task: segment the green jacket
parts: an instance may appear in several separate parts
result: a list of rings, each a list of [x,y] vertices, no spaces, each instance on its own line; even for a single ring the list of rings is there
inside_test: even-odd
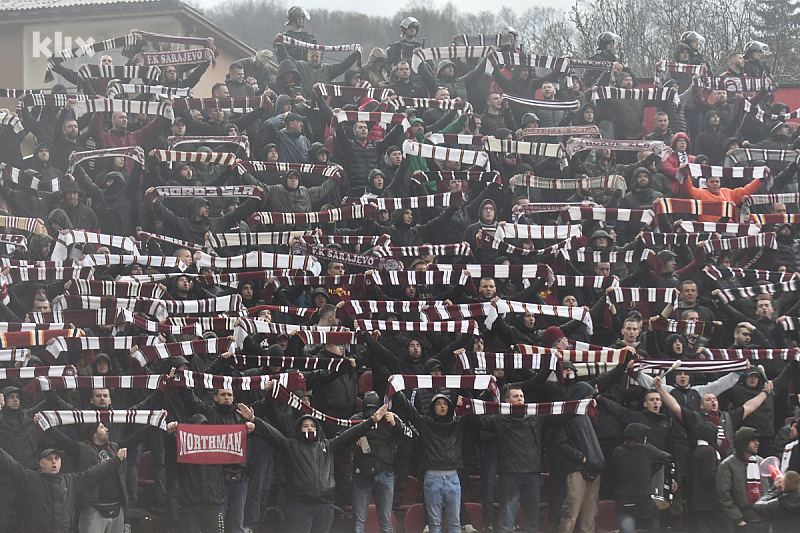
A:
[[[718,468],[716,482],[716,493],[722,509],[731,521],[735,525],[743,520],[748,523],[762,520],[751,505],[748,496],[746,462],[735,454],[724,459]],[[762,476],[761,481],[761,494],[766,494],[769,488]],[[762,459],[757,456],[758,461]]]

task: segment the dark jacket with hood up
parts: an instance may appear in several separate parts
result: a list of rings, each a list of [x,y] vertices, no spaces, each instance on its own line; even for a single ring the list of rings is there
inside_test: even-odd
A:
[[[655,201],[665,196],[661,193],[656,191],[652,188],[652,175],[649,169],[642,167],[637,167],[633,173],[633,188],[622,199],[619,204],[619,208],[634,209],[640,209],[647,210],[652,209]],[[618,221],[617,231],[620,235],[620,242],[625,243],[631,242],[638,233],[643,230],[645,225],[640,222],[632,222]],[[647,185],[640,188],[637,182],[637,176],[641,173],[646,173],[649,179]]]
[[[159,210],[162,217],[170,229],[169,235],[184,240],[195,243],[205,242],[205,234],[209,232],[213,233],[227,231],[242,220],[246,220],[259,209],[259,200],[254,198],[249,199],[230,214],[212,218],[208,217],[196,220],[192,216],[196,211],[207,200],[203,198],[193,198],[190,202],[189,211],[192,215],[187,218],[177,216],[159,201],[155,201],[155,208]]]
[[[742,520],[748,523],[761,521],[750,502],[748,493],[747,472],[748,457],[746,451],[750,442],[757,439],[757,432],[751,428],[742,428],[736,433],[735,442],[735,453],[723,460],[718,469],[716,481],[716,496],[721,505],[722,509],[734,525],[739,524]],[[761,483],[761,493],[765,494],[768,488],[762,476]],[[757,461],[761,461],[761,457],[755,456]]]
[[[671,455],[645,442],[649,429],[645,424],[633,423],[627,426],[624,432],[625,442],[616,448],[609,464],[609,472],[613,473],[615,479],[614,488],[614,497],[616,509],[628,513],[647,510],[652,504],[650,489],[655,466],[671,463],[673,459]]]
[[[725,143],[727,136],[721,121],[719,125],[715,128],[710,125],[710,118],[715,115],[721,118],[720,113],[715,110],[711,110],[706,113],[702,124],[701,133],[697,136],[694,153],[708,156],[710,165],[723,165],[726,153],[725,148]]]
[[[76,166],[74,174],[75,178],[91,198],[96,202],[93,206],[102,233],[114,235],[134,235],[136,226],[142,225],[139,211],[135,206],[138,202],[139,193],[137,184],[121,172],[114,171],[107,173],[106,180],[112,180],[111,184],[101,188],[94,184],[87,174],[80,166]]]
[[[429,415],[425,416],[419,414],[402,394],[396,394],[393,398],[398,411],[403,414],[420,434],[422,451],[421,455],[423,471],[432,470],[456,470],[463,467],[462,450],[465,422],[464,417],[454,417],[454,405],[447,395],[435,396],[430,405]],[[447,415],[441,416],[436,415],[434,409],[434,403],[439,397],[444,397],[450,406]]]

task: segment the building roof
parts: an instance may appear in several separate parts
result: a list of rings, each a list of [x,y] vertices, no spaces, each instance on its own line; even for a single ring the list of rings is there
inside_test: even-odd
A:
[[[144,3],[156,3],[161,0],[0,0],[0,11],[17,11],[36,10],[65,8],[83,6],[95,6],[117,4]]]

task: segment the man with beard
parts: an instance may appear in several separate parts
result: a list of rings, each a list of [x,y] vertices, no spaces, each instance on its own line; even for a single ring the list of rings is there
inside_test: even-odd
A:
[[[739,532],[767,533],[770,529],[770,524],[762,520],[754,510],[754,504],[767,490],[767,484],[759,473],[759,464],[763,457],[758,456],[759,442],[756,430],[749,427],[742,427],[735,434],[735,450],[734,454],[724,459],[718,468],[716,483],[716,492],[722,508],[730,522]]]
[[[637,167],[633,174],[634,188],[623,197],[619,204],[619,208],[632,209],[639,209],[650,210],[656,200],[665,197],[662,193],[653,190],[651,182],[651,173],[646,167]],[[646,226],[642,223],[619,221],[616,227],[621,243],[626,243],[631,242],[639,232]]]

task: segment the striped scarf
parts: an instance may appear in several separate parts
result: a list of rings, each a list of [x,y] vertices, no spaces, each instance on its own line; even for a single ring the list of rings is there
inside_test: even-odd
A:
[[[706,252],[711,253],[728,250],[736,250],[750,248],[768,248],[776,250],[779,248],[775,237],[775,233],[760,233],[760,234],[728,239],[709,239],[704,246]]]
[[[420,257],[424,255],[443,256],[467,256],[471,255],[471,249],[469,244],[465,242],[464,243],[454,244],[411,246],[394,247],[388,246],[374,248],[372,254],[378,257]]]
[[[739,93],[746,92],[757,92],[770,90],[772,86],[767,78],[751,78],[729,77],[711,77],[705,76],[694,79],[692,84],[703,89],[714,90],[722,90]]]
[[[538,143],[534,143],[518,141],[511,141],[492,138],[488,138],[484,143],[483,147],[485,151],[496,153],[504,153],[502,154],[513,153],[542,157],[563,158],[565,153],[563,148],[560,144]]]
[[[479,327],[474,320],[447,321],[441,322],[411,322],[375,320],[356,320],[356,330],[369,332],[377,330],[382,331],[417,332],[436,332],[457,333],[479,335]]]
[[[735,214],[735,205],[730,202],[722,201],[716,202],[674,198],[661,198],[655,202],[653,208],[656,215],[667,214],[665,213],[678,214],[707,215],[722,218],[734,218]]]
[[[191,356],[195,354],[220,354],[226,352],[235,353],[236,344],[233,340],[226,338],[213,338],[200,340],[156,344],[145,346],[140,346],[135,352],[131,354],[131,358],[135,361],[142,367],[153,361],[162,360],[175,356]]]
[[[161,320],[168,316],[164,300],[157,300],[141,298],[124,298],[100,296],[85,296],[66,294],[57,302],[52,307],[53,311],[57,311],[75,309],[90,309],[94,310],[119,308],[126,309],[133,312],[141,312],[155,317],[156,319]]]
[[[76,338],[84,335],[81,329],[61,329],[22,331],[0,333],[0,349],[36,346],[43,346],[52,340],[61,337]]]
[[[330,244],[351,245],[383,246],[391,243],[388,239],[382,236],[358,235],[309,235],[307,234],[300,237],[302,241],[315,244],[332,245]]]
[[[430,302],[424,301],[394,301],[372,300],[348,300],[341,309],[345,316],[351,316],[355,317],[366,316],[373,314],[383,314],[387,313],[400,314],[417,314],[422,312],[422,308],[430,304]]]
[[[621,287],[617,286],[607,295],[612,304],[618,304],[624,302],[647,302],[654,303],[675,304],[675,292],[673,288],[657,288]]]
[[[70,323],[77,327],[101,325],[111,325],[116,324],[118,316],[122,313],[122,309],[101,309],[97,310],[68,310],[44,313],[30,313],[31,320],[35,323],[41,324],[56,323]]]
[[[726,166],[729,161],[732,166],[737,165],[742,162],[749,162],[762,160],[765,161],[781,161],[796,162],[800,161],[800,154],[793,150],[764,149],[754,148],[738,148],[726,156]]]
[[[264,108],[271,112],[272,107],[272,103],[268,96],[262,96],[223,98],[178,98],[173,101],[173,107],[176,112],[188,110],[214,110],[218,109],[232,113],[245,113],[260,108]]]
[[[591,93],[591,99],[594,103],[598,100],[624,99],[633,100],[637,100],[647,102],[671,102],[677,105],[681,103],[677,91],[674,87],[662,88],[655,87],[644,89],[639,89],[623,88],[602,86],[594,88]]]
[[[671,245],[696,246],[698,243],[711,237],[711,233],[664,233],[642,232],[642,240],[646,246],[662,246]]]
[[[563,360],[579,363],[605,363],[618,364],[625,360],[625,354],[629,351],[627,348],[621,349],[615,349],[591,345],[585,345],[588,349],[562,350],[532,345],[518,344],[517,347],[522,354],[530,355],[535,354],[556,356],[561,353]]]
[[[358,65],[361,66],[360,53],[362,49],[361,45],[357,43],[353,44],[339,45],[320,45],[298,40],[284,34],[279,34],[275,39],[273,44],[278,44],[287,45],[315,50],[341,52],[359,52]]]
[[[361,86],[355,87],[323,83],[319,83],[314,85],[313,89],[316,94],[323,98],[330,96],[352,98],[367,98],[381,101],[389,97],[394,92],[390,89],[385,89]]]
[[[0,350],[0,362],[7,363],[16,363],[18,362],[25,363],[31,359],[31,353],[30,349],[24,348],[14,348],[12,349],[4,349]]]
[[[471,44],[467,43],[467,46],[461,46],[453,45],[445,47],[419,48],[415,50],[412,59],[412,68],[416,71],[421,63],[429,60],[447,58],[447,59],[466,58],[473,58],[477,59],[487,57],[491,51],[490,46],[483,44]],[[491,38],[495,36],[487,36],[481,35],[474,38],[473,43],[479,43],[486,40],[480,38],[488,37]]]
[[[409,141],[405,140],[403,143],[403,153],[428,159],[435,159],[485,167],[488,162],[488,158],[484,153],[476,151],[464,150]]]
[[[581,307],[573,307],[535,304],[505,300],[497,300],[499,301],[470,304],[450,305],[441,306],[437,305],[424,310],[422,314],[429,320],[449,320],[480,316],[486,316],[485,327],[490,328],[498,315],[509,313],[530,313],[536,315],[552,316],[580,320],[585,324],[591,335],[593,330],[592,319],[588,309]]]
[[[264,320],[251,318],[241,318],[234,328],[233,335],[239,349],[243,346],[245,338],[250,335],[259,334],[275,335],[284,333],[293,335],[303,331],[323,331],[350,332],[346,328],[337,326],[303,326],[292,324],[287,324],[268,322]]]
[[[401,270],[403,267],[402,263],[393,258],[382,256],[361,254],[304,242],[298,242],[291,247],[291,252],[296,255],[303,256],[312,256],[330,262],[339,262],[360,268],[373,269],[380,271],[386,271]],[[320,274],[317,270],[314,274]]]
[[[164,103],[134,100],[126,100],[102,98],[87,100],[75,102],[72,108],[78,118],[86,113],[107,112],[124,112],[131,114],[158,115],[172,121],[175,117],[172,105]]]
[[[785,282],[747,287],[740,287],[721,290],[718,294],[721,300],[727,303],[740,298],[751,298],[763,294],[778,294],[786,292],[795,292],[798,288],[797,278]]]
[[[651,256],[655,256],[655,252],[650,249],[644,249],[640,251],[631,250],[623,252],[593,251],[589,251],[581,249],[563,249],[558,252],[567,260],[580,263],[595,262],[593,263],[604,262],[632,264],[641,261],[647,261]]]
[[[157,67],[124,66],[108,65],[82,64],[78,70],[78,75],[81,80],[86,80],[94,78],[103,78],[126,79],[140,78],[144,80],[150,80],[157,83],[162,71]]]
[[[45,323],[23,322],[0,322],[0,332],[9,332],[30,331],[54,329],[66,329],[66,323]]]
[[[168,150],[172,150],[177,146],[184,144],[199,144],[204,145],[211,144],[215,145],[222,144],[232,144],[241,147],[248,158],[250,155],[250,143],[247,136],[170,136],[167,140],[167,146]]]
[[[742,372],[748,368],[748,359],[741,359],[739,360],[711,361],[699,360],[682,360],[679,368],[681,372]],[[636,359],[631,370],[634,372],[647,371],[658,371],[663,372],[669,370],[675,362],[675,360]]]
[[[90,267],[118,265],[126,265],[137,264],[146,267],[166,268],[184,270],[188,267],[180,258],[175,257],[159,256],[132,255],[110,254],[86,254],[78,263],[83,267],[90,270]]]
[[[93,275],[92,269],[88,267],[48,267],[28,266],[12,268],[5,276],[11,282],[40,281],[45,282],[56,280],[73,279],[92,279]]]
[[[134,34],[137,38],[149,42],[180,44],[187,46],[199,46],[205,48],[210,48],[217,57],[219,54],[212,38],[180,36],[165,34],[161,34],[142,31],[139,31]],[[131,57],[133,53],[129,45],[126,44],[126,49],[122,51],[122,55],[126,57]]]
[[[464,34],[458,34],[453,41],[463,42],[467,47],[486,46],[500,47],[509,46],[513,46],[515,42],[515,36],[508,33],[498,33],[496,34],[476,34],[472,35]]]
[[[206,267],[232,269],[255,268],[290,269],[298,269],[312,272],[317,276],[321,271],[321,263],[313,257],[270,253],[255,251],[242,255],[227,257],[217,257],[201,252],[196,264],[199,268]]]
[[[25,129],[20,120],[17,116],[4,111],[0,113],[0,125],[2,126],[11,127],[14,133],[17,134],[21,133]]]
[[[466,271],[474,278],[480,279],[486,277],[505,279],[524,279],[549,277],[551,274],[546,265],[529,264],[513,265],[479,264],[430,264],[427,270],[440,271]]]
[[[200,326],[202,332],[211,331],[217,332],[222,331],[232,331],[239,317],[220,315],[222,316],[202,317],[169,317],[164,322],[165,324],[183,327],[196,324]]]
[[[86,160],[115,157],[124,157],[130,159],[144,167],[145,163],[145,155],[143,149],[138,146],[132,146],[128,147],[120,147],[79,152],[72,152],[69,156],[69,166],[68,173],[72,173],[76,165]]]
[[[92,280],[76,279],[73,283],[68,292],[80,295],[93,296],[109,296],[125,298],[147,297],[150,298],[161,299],[166,293],[163,287],[158,284],[150,283],[145,284],[139,283],[130,283],[101,280]]]
[[[422,173],[425,177],[425,181],[420,181],[415,176],[411,176],[411,180],[416,183],[423,184],[426,182],[441,182],[446,182],[451,180],[472,181],[487,183],[493,182],[502,186],[502,180],[500,174],[495,171],[484,172],[482,171],[427,171]]]
[[[89,99],[102,98],[98,95],[68,94],[52,94],[36,93],[26,95],[18,101],[18,108],[23,108],[36,106],[55,107],[66,107],[68,104]]]
[[[350,293],[349,296],[357,296],[361,294],[366,290],[365,281],[365,277],[362,273],[352,275],[320,276],[275,276],[266,284],[261,296],[263,300],[269,300],[275,292],[282,287],[293,286],[325,287],[332,290],[342,289],[346,293]]]
[[[757,280],[769,281],[771,283],[777,283],[790,281],[793,277],[792,273],[787,273],[775,271],[771,271],[747,269],[732,267],[725,267],[709,266],[704,269],[705,274],[714,280],[719,280],[725,278],[730,278],[734,277],[739,278],[751,277]]]
[[[60,192],[60,184],[59,179],[55,179],[43,181],[33,176],[18,168],[8,165],[6,165],[1,174],[2,181],[7,181],[15,184],[22,188],[29,189],[35,191],[56,192]]]
[[[108,83],[106,90],[107,96],[113,98],[117,96],[128,94],[153,94],[159,99],[170,99],[176,97],[190,97],[192,92],[191,88],[173,87],[168,87],[161,85],[151,85],[124,83],[117,81],[113,81]]]
[[[273,245],[275,244],[286,245],[290,244],[293,240],[308,234],[303,231],[287,231],[285,232],[236,233],[220,233],[210,234],[206,241],[206,248],[214,248],[239,247],[244,246],[248,247],[255,246]]]
[[[12,216],[0,215],[0,227],[8,229],[15,229],[30,232],[28,233],[41,234],[46,233],[43,221],[37,218],[29,218]]]
[[[779,322],[785,331],[795,331],[800,330],[800,317],[783,316]]]
[[[504,255],[527,256],[534,256],[539,257],[557,253],[560,250],[586,246],[588,241],[585,236],[570,238],[543,249],[529,249],[517,247],[502,240],[487,232],[484,232],[481,240],[477,243],[479,248],[485,245],[493,249],[499,250]]]
[[[303,174],[308,174],[321,175],[340,179],[342,174],[341,170],[335,166],[311,164],[274,162],[260,161],[249,161],[239,160],[237,163],[237,170],[241,176],[246,172],[258,172],[273,171],[286,172],[290,170],[295,170]]]
[[[144,202],[152,204],[155,198],[198,197],[240,197],[259,198],[262,207],[266,200],[265,193],[257,187],[252,185],[236,185],[232,186],[162,186],[154,187],[150,193],[145,195]],[[196,152],[196,154],[214,156],[223,156],[232,154]],[[194,152],[171,152],[174,154],[194,154]],[[223,161],[216,161],[225,164],[230,164]]]
[[[689,73],[704,76],[707,70],[706,65],[698,65],[688,64],[665,60],[662,59],[656,63],[655,69],[656,75],[656,80],[660,79],[659,73],[668,72],[672,72]]]
[[[716,177],[728,179],[763,179],[770,175],[769,167],[765,166],[753,167],[732,167],[704,165],[693,163],[689,163],[689,170],[692,177],[701,177],[705,178]]]
[[[725,234],[733,234],[739,236],[757,235],[762,230],[755,224],[720,223],[708,222],[683,221],[675,228],[681,232],[692,233],[703,232]]]
[[[517,405],[506,403],[487,402],[475,399],[464,398],[462,404],[456,406],[456,415],[510,415],[525,416],[548,415],[586,415],[597,408],[591,407],[592,399],[543,403],[528,403]]]
[[[39,366],[35,367],[9,368],[0,368],[0,380],[33,379],[40,376],[58,376],[73,375],[74,371],[72,366]]]
[[[391,286],[412,285],[458,285],[465,286],[471,283],[471,277],[468,272],[440,271],[394,271],[392,272],[375,272],[366,279],[379,286],[387,285]]]
[[[158,161],[163,162],[181,162],[222,164],[228,166],[234,166],[238,161],[236,154],[228,152],[188,152],[168,150],[155,150],[155,156]],[[173,189],[178,190],[180,187],[157,187],[157,189]]]
[[[266,356],[260,356],[235,354],[232,356],[233,364],[238,366],[249,365],[265,367],[274,367],[284,369],[317,370],[327,370],[333,372],[339,372],[343,364],[349,365],[350,361],[345,358],[294,357]]]
[[[111,389],[142,389],[157,390],[166,376],[159,375],[125,375],[123,376],[70,376],[56,377],[42,376],[35,378],[41,391],[102,388]]]
[[[654,221],[650,210],[628,209],[619,209],[598,207],[576,206],[572,206],[561,212],[561,219],[566,222],[578,220],[590,220],[610,222],[614,221],[635,222],[640,222],[649,225]]]
[[[439,376],[423,375],[412,375],[396,374],[391,376],[387,390],[386,397],[391,398],[395,394],[404,390],[440,388],[457,389],[486,390],[496,390],[497,386],[491,379],[490,375],[443,375]]]
[[[558,358],[549,354],[524,354],[515,352],[509,353],[487,352],[461,352],[456,355],[456,371],[462,373],[466,370],[482,369],[490,373],[496,369],[513,370],[541,370],[545,369],[555,371],[557,367]]]
[[[345,345],[354,345],[360,342],[355,332],[327,331],[315,331],[303,330],[297,332],[297,337],[301,339],[306,345],[322,344]]]
[[[468,145],[480,146],[483,142],[483,136],[479,135],[460,134],[438,133],[434,133],[427,137],[427,140],[434,144]]]
[[[703,357],[713,360],[748,359],[753,360],[785,360],[789,361],[796,360],[800,360],[800,353],[795,349],[714,349],[704,348],[701,353]]]
[[[593,137],[600,137],[600,132],[597,125],[574,126],[563,126],[549,127],[527,128],[522,130],[522,137],[541,136],[557,136],[580,137],[586,136]]]
[[[626,190],[626,184],[624,178],[618,175],[614,175],[573,179],[556,179],[525,175],[514,175],[511,180],[512,185],[531,187],[543,189],[569,190],[590,189],[600,189],[609,188],[618,189],[623,192]]]
[[[570,65],[570,59],[562,57],[530,54],[526,54],[518,52],[502,52],[498,50],[488,56],[487,71],[490,73],[489,67],[495,66],[500,64],[508,66],[523,66],[541,68],[545,68],[562,73],[568,73]]]
[[[782,113],[776,114],[768,113],[758,105],[753,105],[750,100],[744,99],[744,111],[755,116],[756,121],[760,123],[777,120],[783,122],[793,119],[800,118],[800,109],[797,109],[789,113]]]
[[[174,245],[187,248],[191,250],[202,250],[203,248],[201,245],[175,238],[147,232],[140,230],[139,235],[141,238],[141,248],[145,249],[147,241],[152,238],[163,242],[167,242]]]
[[[616,279],[610,276],[583,276],[555,275],[554,279],[556,287],[576,287],[587,288],[602,289],[615,285]]]
[[[129,252],[134,255],[138,254],[138,250],[132,237],[94,233],[86,230],[62,230],[53,246],[51,255],[51,259],[57,261],[63,261],[68,259],[68,247],[78,244],[90,244],[122,249]]]
[[[44,432],[53,426],[83,424],[133,424],[153,426],[166,431],[167,421],[167,412],[163,410],[67,410],[47,411],[39,411],[38,425]]]
[[[613,61],[605,61],[586,59],[570,58],[570,70],[583,69],[603,70],[611,72],[613,69]]]
[[[124,324],[132,324],[139,329],[145,332],[150,333],[157,334],[161,333],[171,335],[186,335],[200,337],[202,336],[203,330],[199,323],[184,325],[172,325],[160,322],[152,321],[123,309],[119,315],[118,319],[115,325],[118,326]],[[117,333],[115,328],[114,333]]]
[[[530,214],[541,213],[560,213],[565,207],[594,207],[595,204],[586,202],[582,203],[567,202],[551,203],[538,203],[530,202],[530,203],[519,205],[514,211],[512,215],[512,222],[517,222],[520,217]]]
[[[28,90],[20,89],[0,88],[0,98],[19,99],[31,94],[43,94],[42,90]]]
[[[460,192],[456,193],[447,192],[442,194],[397,198],[379,198],[367,197],[349,198],[348,203],[355,205],[360,205],[368,203],[376,205],[379,210],[388,210],[413,209],[439,207],[459,206],[463,205],[463,196]]]
[[[574,237],[579,237],[583,235],[580,225],[562,225],[554,226],[532,225],[504,223],[498,226],[495,236],[498,239],[516,239],[559,240],[568,239]]]
[[[469,102],[452,99],[439,99],[411,97],[398,96],[389,102],[392,105],[398,105],[402,107],[412,107],[417,109],[424,108],[430,109],[453,110],[462,111],[471,109]]]
[[[531,99],[505,93],[501,97],[501,99],[524,106],[542,109],[555,110],[563,110],[565,111],[579,108],[581,104],[579,100],[570,100],[566,101]]]
[[[248,376],[237,377],[231,376],[222,376],[188,371],[184,370],[176,373],[175,379],[168,382],[166,387],[184,386],[189,388],[210,390],[219,389],[225,389],[237,391],[265,390],[267,384],[274,380],[278,381],[281,385],[290,387],[294,390],[305,390],[305,382],[302,375],[298,372],[285,373],[270,375]]]
[[[275,312],[297,316],[309,320],[317,310],[316,308],[302,308],[286,306],[268,305],[260,305],[248,309],[248,316],[257,316],[261,310],[267,310],[275,314]]]
[[[207,62],[215,62],[215,56],[214,51],[210,48],[197,48],[193,49],[170,51],[139,52],[136,57],[136,65],[142,67],[157,67],[173,65],[192,65]]]
[[[578,152],[585,150],[601,149],[628,151],[646,151],[653,152],[659,155],[662,160],[666,159],[671,155],[672,151],[663,141],[635,140],[592,139],[588,138],[573,138],[567,142],[566,147],[567,156],[571,157]]]
[[[667,319],[662,316],[657,316],[655,320],[649,323],[651,330],[692,335],[704,335],[706,324],[700,321],[688,321]]]
[[[328,224],[338,222],[344,220],[354,220],[366,218],[374,219],[377,215],[377,207],[368,204],[366,205],[357,205],[325,211],[305,213],[259,212],[254,213],[249,220],[250,227],[254,228],[260,225],[280,224],[297,225],[302,226],[316,224]]]
[[[139,299],[144,304],[156,305],[160,302],[164,304],[168,312],[173,315],[192,314],[218,314],[222,312],[241,312],[245,311],[242,305],[240,294],[232,294],[213,298],[193,300],[185,300],[181,301],[173,300],[167,300],[163,301],[144,298]]]
[[[742,213],[742,218],[745,219],[750,213],[750,207],[753,205],[760,205],[778,203],[800,203],[800,193],[780,193],[778,194],[768,194],[748,195],[744,196],[741,207]]]
[[[272,398],[286,404],[303,415],[308,415],[317,420],[327,422],[344,427],[353,427],[363,422],[363,420],[352,420],[336,418],[326,414],[302,402],[300,398],[294,394],[285,386],[279,383],[275,383],[272,387],[271,394]]]
[[[55,65],[67,60],[87,55],[93,55],[97,53],[127,46],[131,46],[135,44],[138,38],[133,34],[129,34],[124,36],[75,47],[68,50],[61,50],[54,52],[52,56],[48,59],[48,66],[44,81],[47,83],[54,81],[54,77],[52,73],[52,69]]]
[[[339,111],[333,113],[333,117],[331,123],[333,129],[340,123],[345,122],[358,122],[396,124],[402,124],[404,131],[408,132],[410,129],[410,124],[405,114],[401,113],[373,112],[353,111]]]
[[[744,454],[747,461],[746,471],[747,479],[747,491],[749,503],[752,507],[761,498],[762,492],[761,475],[760,473],[759,458],[754,455]]]
[[[760,223],[762,226],[774,224],[783,224],[788,223],[793,224],[800,223],[800,215],[796,214],[750,214],[749,219],[750,223]]]

